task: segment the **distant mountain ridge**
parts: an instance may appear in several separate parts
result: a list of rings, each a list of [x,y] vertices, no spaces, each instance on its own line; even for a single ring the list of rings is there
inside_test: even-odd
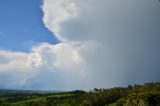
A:
[[[48,93],[56,93],[65,92],[63,91],[49,90],[19,90],[5,89],[0,89],[0,96],[1,94],[5,94],[18,93],[43,93],[41,94]]]

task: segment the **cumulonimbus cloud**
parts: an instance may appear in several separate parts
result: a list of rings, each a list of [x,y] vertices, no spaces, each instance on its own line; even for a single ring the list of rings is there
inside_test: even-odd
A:
[[[149,81],[160,81],[159,77],[160,71],[160,66],[159,62],[160,58],[159,54],[160,52],[159,41],[160,29],[160,7],[156,0],[149,1],[143,0],[102,0],[44,0],[42,7],[44,13],[43,20],[46,27],[59,39],[61,43],[55,45],[47,43],[40,43],[32,47],[28,53],[0,50],[0,80],[11,84],[5,85],[2,81],[0,84],[4,87],[15,87],[30,89],[55,89],[60,90],[83,89],[90,89],[96,87],[103,87],[122,86],[131,83],[141,83]]]
[[[159,52],[159,45],[158,47],[160,36],[159,38],[160,31],[156,28],[160,28],[160,14],[160,7],[158,1],[134,0],[129,1],[127,0],[85,0],[86,1],[78,0],[44,0],[43,9],[44,15],[43,19],[45,26],[59,38],[59,40],[70,45],[74,48],[77,44],[82,47],[77,51],[84,59],[87,64],[87,70],[90,77],[86,82],[92,85],[89,87],[103,87],[119,85],[125,85],[131,83],[140,83],[148,81],[158,81],[160,80],[157,74],[160,68],[158,64],[158,60],[160,59]],[[159,18],[152,18],[154,17],[159,17]],[[143,74],[146,73],[146,75]]]

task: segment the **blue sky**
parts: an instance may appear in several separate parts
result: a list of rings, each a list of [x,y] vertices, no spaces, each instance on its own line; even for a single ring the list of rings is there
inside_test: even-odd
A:
[[[0,0],[0,88],[15,89],[28,89],[63,90],[69,90],[80,89],[87,90],[95,88],[108,88],[118,86],[126,86],[129,84],[141,84],[147,82],[160,82],[160,11],[160,2],[157,0],[84,0],[59,0]]]
[[[48,42],[54,44],[58,42],[58,41],[48,29],[44,27],[43,21],[42,20],[43,14],[42,10],[40,6],[42,5],[42,0],[0,0],[0,15],[1,13],[0,20],[0,48],[2,49],[6,49],[20,51],[28,51],[29,47],[33,44],[31,43],[42,42]]]

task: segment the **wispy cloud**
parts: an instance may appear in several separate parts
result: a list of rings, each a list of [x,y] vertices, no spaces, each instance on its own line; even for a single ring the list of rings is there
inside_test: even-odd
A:
[[[0,30],[0,35],[3,34],[2,30],[1,32]]]

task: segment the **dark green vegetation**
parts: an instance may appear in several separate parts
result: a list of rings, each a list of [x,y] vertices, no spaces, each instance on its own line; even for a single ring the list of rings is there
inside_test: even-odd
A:
[[[129,85],[127,88],[117,87],[109,89],[95,89],[87,94],[87,100],[86,104],[88,104],[90,106],[160,106],[160,83],[146,83],[143,85]]]
[[[117,87],[108,89],[95,89],[91,91],[87,92],[81,91],[80,90],[69,92],[54,92],[56,93],[50,92],[44,92],[20,91],[15,91],[9,90],[11,91],[4,90],[0,90],[0,106],[160,106],[160,83],[146,83],[143,85],[129,85],[129,86],[125,88],[121,87]]]

